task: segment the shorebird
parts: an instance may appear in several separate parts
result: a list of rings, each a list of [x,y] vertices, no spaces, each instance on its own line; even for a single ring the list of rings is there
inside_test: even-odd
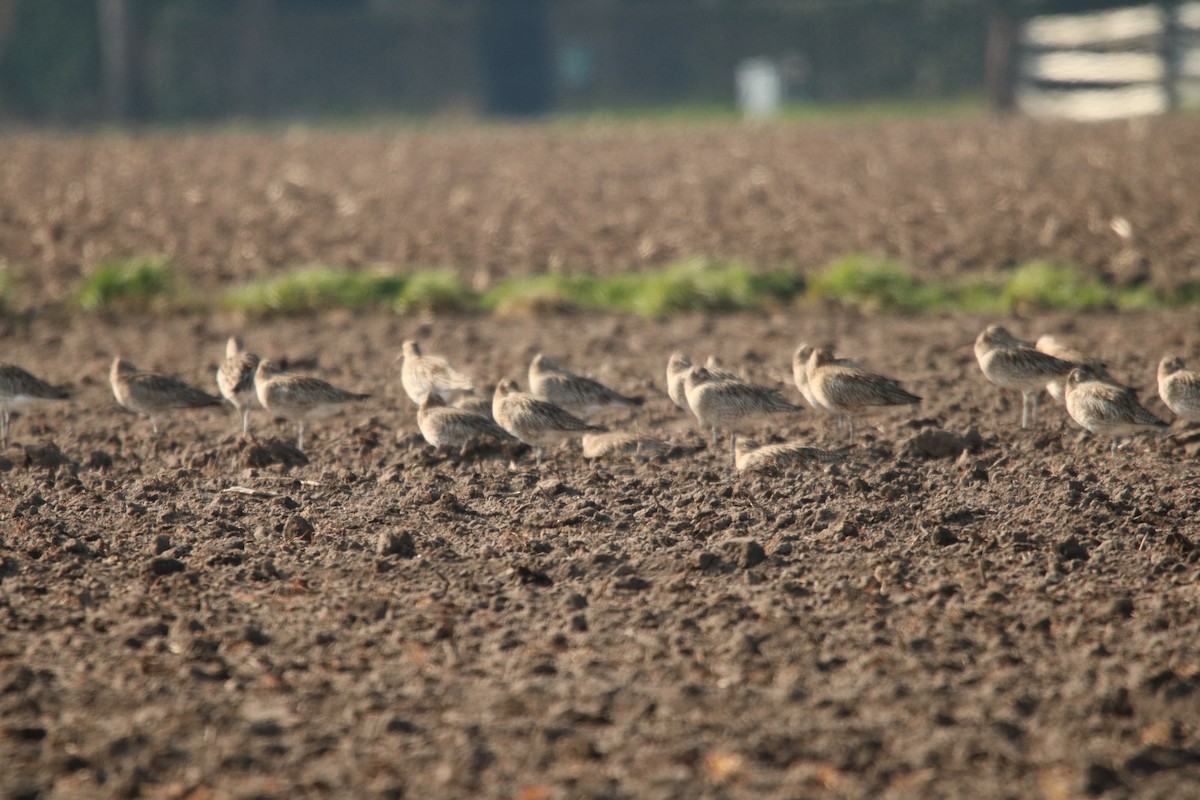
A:
[[[216,381],[221,394],[241,413],[243,426],[243,436],[249,433],[248,423],[251,409],[256,401],[255,374],[260,358],[256,355],[248,352],[244,349],[242,341],[237,336],[231,336],[227,343],[225,359],[217,370]]]
[[[555,404],[575,415],[584,419],[605,408],[630,408],[642,406],[645,398],[625,396],[592,379],[578,375],[563,368],[547,356],[538,353],[533,359],[529,367],[529,391],[535,396]]]
[[[1112,437],[1111,454],[1116,455],[1117,439],[1144,430],[1166,429],[1169,425],[1141,405],[1132,389],[1104,381],[1089,366],[1076,367],[1068,374],[1066,384],[1066,407],[1069,415],[1080,425],[1093,434]]]
[[[473,391],[472,381],[449,364],[447,360],[438,356],[423,356],[417,341],[409,340],[403,343],[402,352],[398,359],[403,358],[401,377],[403,388],[415,405],[419,406],[426,396],[432,393],[438,394],[443,400],[450,402],[457,393]]]
[[[544,448],[565,439],[591,432],[602,432],[606,430],[603,426],[592,425],[578,418],[559,406],[520,390],[517,382],[506,379],[497,384],[493,399],[493,416],[497,424],[517,439],[535,448],[537,464],[540,468]]]
[[[668,394],[677,407],[690,413],[691,409],[687,400],[685,382],[687,373],[693,365],[692,359],[681,352],[674,352],[668,362],[666,375],[667,379]],[[716,379],[742,381],[741,376],[721,367],[714,356],[709,356],[706,368]]]
[[[490,421],[494,422],[492,414],[492,400],[491,396],[480,396],[472,393],[460,396],[454,400],[451,406],[456,409],[468,412],[485,418]]]
[[[855,417],[883,408],[920,403],[922,398],[906,390],[894,379],[870,372],[847,361],[835,358],[828,350],[817,348],[810,355],[806,370],[807,381],[817,405],[833,414],[847,418],[849,423],[850,440],[855,438]]]
[[[179,379],[159,374],[140,371],[131,363],[116,356],[110,370],[110,381],[114,395],[119,404],[129,410],[149,417],[154,434],[158,433],[157,417],[164,412],[175,409],[195,408],[221,405],[223,401],[185,383]]]
[[[719,379],[704,367],[692,366],[686,374],[685,388],[688,404],[701,426],[711,429],[713,445],[717,442],[718,430],[729,430],[733,435],[731,441],[731,455],[735,456],[736,430],[775,413],[798,413],[804,409],[783,399],[777,390],[770,388],[737,380]]]
[[[588,433],[583,436],[581,441],[584,459],[596,459],[627,455],[637,458],[647,458],[662,455],[669,451],[670,445],[661,440],[626,432],[613,432],[609,433]]]
[[[316,377],[285,372],[274,362],[265,359],[260,361],[255,374],[255,386],[257,398],[262,407],[272,414],[296,422],[298,426],[297,449],[303,450],[303,439],[306,421],[326,417],[334,413],[347,403],[365,401],[370,395],[346,391]]]
[[[18,366],[11,364],[0,364],[0,447],[6,448],[11,425],[11,411],[17,409],[44,401],[60,401],[69,399],[70,395],[66,390],[52,386]]]
[[[982,372],[989,381],[1002,388],[1021,390],[1023,399],[1021,428],[1028,428],[1031,417],[1035,423],[1039,394],[1050,380],[1067,375],[1075,367],[1072,363],[1041,352],[1027,342],[1018,339],[1001,326],[991,325],[978,335],[974,347],[975,354]]]
[[[769,471],[782,471],[792,465],[820,465],[843,462],[847,459],[845,453],[829,451],[792,442],[766,445],[761,445],[753,439],[737,441],[735,448],[735,466],[738,471],[758,470]]]
[[[1089,366],[1104,380],[1111,383],[1117,383],[1108,372],[1106,366],[1100,361],[1062,343],[1054,336],[1047,333],[1039,337],[1035,345],[1035,349],[1076,366]],[[1046,383],[1046,389],[1053,398],[1060,403],[1065,403],[1065,376],[1056,376]]]
[[[1193,421],[1200,420],[1200,373],[1184,369],[1184,361],[1178,356],[1167,356],[1160,361],[1157,372],[1158,391],[1161,399],[1176,416],[1185,421]]]
[[[490,416],[484,416],[459,408],[447,406],[440,396],[430,393],[418,407],[417,418],[418,429],[427,443],[438,450],[454,448],[459,448],[459,455],[463,456],[469,444],[477,438],[509,439],[509,434],[492,421]]]

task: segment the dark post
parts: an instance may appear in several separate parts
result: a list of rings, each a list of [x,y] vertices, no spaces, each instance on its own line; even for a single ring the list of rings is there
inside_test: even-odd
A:
[[[1016,86],[1018,76],[1017,64],[1019,31],[1019,21],[1012,0],[990,0],[987,5],[987,27],[985,68],[987,93],[994,112],[1009,113],[1015,109]]]
[[[553,56],[549,22],[549,5],[547,0],[482,0],[481,63],[484,71],[485,107],[488,113],[503,115],[526,116],[535,115],[549,110],[553,102]]]
[[[130,10],[127,0],[99,0],[98,11],[102,80],[106,115],[122,120],[128,116],[131,108],[130,65]]]

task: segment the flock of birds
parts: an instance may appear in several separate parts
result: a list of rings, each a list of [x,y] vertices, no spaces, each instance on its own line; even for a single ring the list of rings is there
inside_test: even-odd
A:
[[[584,457],[597,458],[626,454],[648,456],[667,452],[666,442],[634,432],[613,432],[588,420],[604,410],[641,407],[645,398],[629,396],[569,370],[539,353],[529,366],[527,392],[511,379],[500,380],[490,398],[476,394],[474,382],[441,356],[423,354],[415,340],[403,344],[401,383],[417,410],[418,429],[427,443],[441,452],[457,450],[463,455],[476,440],[514,438],[534,448],[539,467],[546,447],[581,436]],[[1022,392],[1022,428],[1036,422],[1039,395],[1045,388],[1080,426],[1096,435],[1110,437],[1114,455],[1118,439],[1143,430],[1162,430],[1169,426],[1141,404],[1133,390],[1116,382],[1100,361],[1067,347],[1048,335],[1033,343],[1018,339],[1001,326],[992,325],[978,335],[974,349],[982,374],[996,386]],[[232,404],[241,415],[243,435],[249,433],[251,412],[255,405],[298,425],[297,447],[303,449],[306,424],[370,396],[348,391],[316,377],[284,371],[279,365],[247,351],[237,337],[232,337],[215,378],[221,396],[212,395],[171,376],[141,370],[117,356],[109,373],[113,394],[120,405],[149,419],[156,435],[160,415],[176,410]],[[670,357],[666,370],[667,393],[673,402],[711,432],[714,446],[720,433],[729,432],[734,466],[738,469],[781,469],[793,464],[822,464],[844,460],[846,452],[825,450],[796,442],[762,445],[751,439],[738,439],[738,432],[775,415],[791,415],[803,411],[774,388],[750,382],[711,359],[702,367],[678,351]],[[793,382],[811,409],[837,418],[854,442],[856,418],[883,409],[917,404],[922,400],[894,380],[823,349],[801,344],[792,358]],[[67,400],[70,394],[11,364],[0,364],[0,433],[7,448],[12,411],[38,402]],[[1200,374],[1186,370],[1180,357],[1166,356],[1158,363],[1158,390],[1163,401],[1181,420],[1200,420]]]

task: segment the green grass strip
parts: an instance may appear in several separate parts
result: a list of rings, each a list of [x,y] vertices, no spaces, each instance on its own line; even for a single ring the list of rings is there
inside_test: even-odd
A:
[[[762,272],[740,264],[691,259],[661,268],[603,276],[580,273],[549,273],[504,279],[483,293],[470,288],[453,270],[445,269],[401,273],[385,269],[361,270],[314,266],[229,290],[216,297],[190,297],[185,305],[164,259],[146,258],[100,265],[85,281],[73,299],[81,307],[92,310],[185,308],[204,310],[216,307],[255,316],[301,314],[333,309],[392,311],[399,314],[484,312],[503,317],[530,316],[577,311],[603,311],[651,317],[835,304],[865,313],[951,313],[1000,314],[1054,310],[1147,310],[1200,304],[1200,285],[1186,285],[1168,297],[1144,286],[1118,287],[1074,269],[1044,261],[1029,262],[1001,275],[957,280],[918,281],[901,263],[873,256],[853,255],[807,276],[789,268]],[[0,280],[0,304],[8,287]]]
[[[122,261],[105,262],[92,271],[74,295],[75,304],[87,310],[147,310],[166,305],[171,299],[175,290],[175,284],[165,258],[158,256],[151,256]]]

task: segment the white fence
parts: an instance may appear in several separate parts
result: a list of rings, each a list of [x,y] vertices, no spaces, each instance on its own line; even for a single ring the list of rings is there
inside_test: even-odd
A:
[[[1031,115],[1097,120],[1156,114],[1182,107],[1200,107],[1200,0],[1169,8],[1156,5],[1143,5],[1085,14],[1048,15],[1029,19],[1022,29],[1016,98],[1019,109]]]

